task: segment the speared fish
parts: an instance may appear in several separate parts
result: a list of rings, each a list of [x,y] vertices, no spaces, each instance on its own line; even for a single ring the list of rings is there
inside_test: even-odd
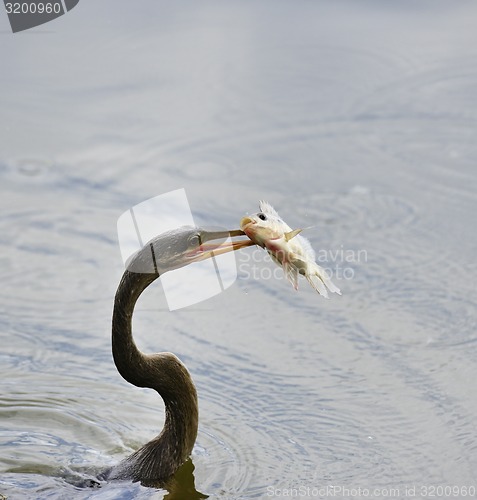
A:
[[[240,223],[241,230],[257,245],[267,250],[273,261],[282,267],[285,275],[295,288],[298,289],[298,274],[304,275],[312,287],[321,295],[328,299],[328,291],[341,295],[340,289],[332,283],[325,270],[315,262],[316,255],[309,241],[299,234],[303,229],[293,229],[287,225],[270,204],[264,201],[259,201],[259,213],[243,217]]]

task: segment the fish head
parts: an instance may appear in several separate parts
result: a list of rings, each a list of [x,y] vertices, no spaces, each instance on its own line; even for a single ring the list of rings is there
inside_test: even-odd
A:
[[[248,237],[258,245],[264,248],[270,240],[275,240],[284,236],[284,234],[292,230],[280,217],[270,204],[261,200],[259,206],[260,211],[254,214],[243,217],[240,222],[240,228]]]

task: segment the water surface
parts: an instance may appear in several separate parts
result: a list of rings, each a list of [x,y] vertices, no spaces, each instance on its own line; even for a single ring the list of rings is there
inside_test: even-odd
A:
[[[170,190],[185,187],[197,223],[232,227],[263,198],[272,203],[291,226],[313,226],[306,233],[344,294],[324,301],[303,281],[296,293],[257,249],[247,249],[238,254],[239,279],[229,290],[205,302],[171,314],[157,282],[139,301],[133,330],[143,351],[172,350],[186,363],[197,385],[200,401],[200,428],[190,467],[178,478],[179,498],[192,498],[191,487],[213,498],[261,498],[307,487],[310,494],[328,486],[369,489],[377,498],[429,486],[475,487],[477,398],[473,382],[477,375],[475,224],[476,203],[477,37],[474,24],[477,8],[473,2],[332,2],[188,2],[186,7],[151,1],[138,5],[110,0],[91,7],[81,2],[71,13],[43,27],[13,36],[1,15],[0,167],[2,211],[0,223],[0,380],[0,493],[10,498],[161,498],[167,493],[122,481],[88,489],[84,481],[121,459],[158,433],[163,423],[162,403],[155,392],[132,387],[120,378],[110,356],[110,321],[113,297],[123,269],[115,231],[117,218],[133,205]]]

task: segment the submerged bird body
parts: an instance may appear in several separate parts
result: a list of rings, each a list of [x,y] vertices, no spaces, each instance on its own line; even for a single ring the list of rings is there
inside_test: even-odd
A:
[[[256,214],[242,218],[240,226],[247,236],[256,244],[267,250],[274,262],[281,266],[286,276],[296,290],[298,286],[298,274],[302,274],[316,291],[328,299],[328,290],[333,293],[341,294],[339,288],[335,286],[327,275],[325,270],[315,262],[315,253],[308,240],[299,234],[303,229],[293,230],[278,214],[269,203],[260,200],[259,207],[260,211]]]

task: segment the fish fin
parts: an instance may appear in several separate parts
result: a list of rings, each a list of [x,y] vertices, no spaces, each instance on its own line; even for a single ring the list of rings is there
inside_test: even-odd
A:
[[[317,276],[315,275],[305,274],[305,276],[308,281],[313,288],[321,295],[325,298],[327,299],[329,298],[327,290],[322,280],[318,277],[318,279],[314,280],[313,281],[312,276]]]
[[[279,266],[282,266],[282,263],[280,261],[272,252],[268,251],[268,253],[270,256],[273,262]]]
[[[277,218],[281,218],[280,217],[274,208],[267,202],[263,200],[259,200],[259,209],[260,211],[269,215],[276,216]]]
[[[301,229],[303,230],[307,230],[315,228],[317,226],[307,226],[303,228]]]
[[[324,269],[320,266],[313,262],[312,272],[307,273],[306,276],[309,282],[313,276],[317,277],[319,282],[320,282],[332,293],[336,293],[341,296],[341,291],[331,280]]]
[[[303,229],[295,229],[297,230],[293,230],[284,234],[285,240],[288,241],[298,235]]]
[[[298,270],[293,264],[288,261],[284,261],[282,267],[285,275],[288,280],[293,286],[295,290],[298,290]]]

